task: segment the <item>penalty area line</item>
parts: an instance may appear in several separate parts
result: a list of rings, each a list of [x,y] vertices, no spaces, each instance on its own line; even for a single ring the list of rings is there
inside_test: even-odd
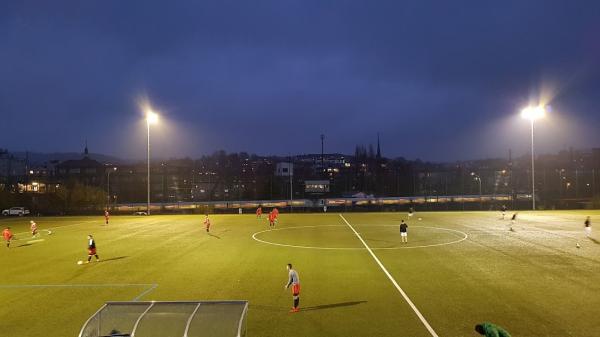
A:
[[[367,244],[360,235],[354,228],[345,218],[342,214],[339,214],[340,217],[346,224],[354,233],[364,246],[394,286],[406,301],[422,323],[429,332],[432,337],[439,337],[432,327],[414,304],[392,276]]]

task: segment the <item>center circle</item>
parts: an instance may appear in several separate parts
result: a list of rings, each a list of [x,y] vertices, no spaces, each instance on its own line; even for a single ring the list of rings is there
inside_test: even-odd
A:
[[[320,225],[316,226],[307,226],[285,227],[260,231],[253,234],[252,238],[260,243],[283,247],[306,249],[329,250],[362,250],[366,249],[351,230],[345,225]],[[468,235],[462,231],[440,227],[418,226],[410,226],[408,236],[408,244],[401,243],[398,225],[352,225],[372,250],[387,250],[425,248],[459,243],[467,239]]]

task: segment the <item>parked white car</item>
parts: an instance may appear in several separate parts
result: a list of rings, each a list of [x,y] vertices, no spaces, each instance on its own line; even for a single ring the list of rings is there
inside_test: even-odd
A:
[[[30,213],[31,212],[27,209],[23,207],[11,207],[13,208],[3,210],[2,213],[3,216],[20,216],[29,215]]]

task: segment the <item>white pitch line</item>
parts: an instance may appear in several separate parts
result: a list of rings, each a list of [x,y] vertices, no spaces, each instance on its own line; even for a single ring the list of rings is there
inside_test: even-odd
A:
[[[145,290],[134,298],[132,301],[137,301],[158,287],[158,284],[146,284],[124,283],[120,284],[110,283],[105,284],[0,284],[0,289],[11,289],[34,288],[104,288],[106,287],[111,288],[140,287],[150,287]]]
[[[77,226],[95,222],[99,222],[95,220],[87,220],[89,221],[85,221],[73,224],[66,225],[53,227],[46,228],[44,229],[40,229],[40,231],[44,231],[60,229],[68,227]],[[31,231],[26,231],[28,232],[24,232],[14,233],[15,237],[16,236],[23,234],[31,233]]]
[[[146,290],[134,298],[132,301],[137,301],[147,294],[149,293],[158,287],[158,284],[153,284],[150,288]]]
[[[342,214],[338,214],[341,218],[348,226],[354,233],[362,243],[373,258],[395,287],[412,309],[425,327],[428,330],[432,337],[439,337],[432,327],[414,304],[392,276],[367,244],[360,235],[353,227],[345,218]]]
[[[265,230],[254,233],[252,237],[255,241],[271,245],[283,247],[304,249],[325,250],[343,250],[347,251],[352,250],[363,250],[366,248],[360,247],[321,247],[285,244],[268,241],[258,238],[260,234],[283,230],[307,228],[338,227],[347,227],[344,225],[312,225],[310,226],[305,226],[287,227]],[[370,249],[374,250],[394,250],[407,249],[428,248],[449,245],[459,243],[466,240],[469,236],[464,232],[447,228],[423,226],[413,226],[410,228],[425,228],[453,232],[463,235],[460,239],[448,242],[435,244],[413,246],[401,247],[376,247]],[[372,225],[374,226],[397,227],[399,225]]]

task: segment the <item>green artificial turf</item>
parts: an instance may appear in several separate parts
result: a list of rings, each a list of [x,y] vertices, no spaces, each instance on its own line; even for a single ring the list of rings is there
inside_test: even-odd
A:
[[[59,217],[35,218],[41,231],[40,239],[32,240],[27,232],[30,218],[1,218],[0,227],[11,226],[17,238],[10,249],[0,246],[0,336],[22,337],[76,336],[84,322],[106,301],[159,300],[249,300],[247,335],[264,337],[311,336],[376,336],[421,337],[432,336],[352,230],[337,213],[317,214],[282,214],[275,229],[270,232],[266,218],[259,220],[252,215],[213,215],[211,234],[204,232],[203,216],[180,215],[139,217],[113,216],[108,226],[103,226],[103,217]],[[584,238],[583,223],[586,215],[591,215],[593,224],[600,219],[599,211],[521,212],[513,233],[508,230],[509,220],[501,220],[496,212],[457,212],[417,213],[411,220],[403,213],[347,213],[343,216],[359,234],[440,337],[476,336],[472,328],[477,322],[490,321],[505,327],[514,337],[569,336],[586,337],[599,336],[600,325],[600,242]],[[287,280],[285,265],[292,262],[301,276],[301,312],[290,315],[291,295],[284,287]],[[94,234],[102,262],[77,266],[77,261],[86,259],[86,234]],[[402,218],[409,221],[409,244],[401,244],[397,226]]]

